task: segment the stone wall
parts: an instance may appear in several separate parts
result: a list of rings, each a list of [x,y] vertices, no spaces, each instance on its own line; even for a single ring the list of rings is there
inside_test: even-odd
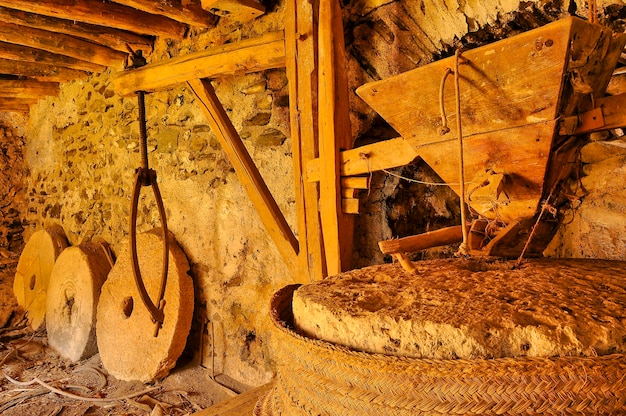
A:
[[[272,362],[267,349],[266,313],[269,295],[292,280],[190,91],[183,86],[147,96],[149,163],[157,172],[170,227],[190,260],[196,291],[195,319],[188,345],[203,365],[249,385],[257,385],[272,378]],[[58,97],[51,97],[34,106],[21,134],[28,173],[23,190],[29,209],[19,209],[26,239],[36,229],[55,223],[62,224],[72,245],[98,235],[108,241],[117,254],[126,243],[134,169],[140,165],[136,99],[117,97],[112,87],[113,73],[107,72],[64,85]],[[450,54],[455,46],[473,47],[556,19],[574,10],[585,13],[583,2],[493,0],[488,2],[360,0],[343,5],[351,91],[365,82],[390,76]],[[216,91],[293,229],[295,222],[295,203],[289,127],[287,81],[284,69],[216,80]],[[422,232],[459,223],[458,200],[448,188],[418,185],[380,171],[372,174],[372,189],[362,195],[363,212],[357,219],[354,259],[356,267],[387,261],[376,248],[379,240]],[[608,231],[602,251],[626,259],[621,220],[621,197],[612,201],[605,196],[626,194],[622,185],[614,181],[601,183],[582,178],[588,193],[580,196],[580,206],[591,208],[574,212],[575,221],[565,224],[554,244],[553,255],[599,256],[597,250],[582,249],[575,253],[572,242]],[[223,20],[214,30],[194,30],[181,42],[159,41],[149,59],[156,61],[282,28],[282,4],[271,4],[266,15],[245,26]],[[353,137],[357,146],[398,135],[352,93],[351,97]],[[140,200],[139,231],[144,231],[160,225],[153,197],[144,191]],[[420,161],[390,173],[415,179],[438,181],[433,172]],[[586,164],[585,175],[623,169],[624,155],[604,158],[602,164]],[[623,29],[623,9],[608,2],[598,5],[612,24]],[[418,254],[422,257],[450,255],[452,249],[445,248]],[[599,224],[597,231],[584,233],[585,224]]]

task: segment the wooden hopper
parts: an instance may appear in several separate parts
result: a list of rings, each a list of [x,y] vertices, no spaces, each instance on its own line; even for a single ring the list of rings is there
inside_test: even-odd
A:
[[[626,40],[626,35],[613,33],[606,28],[571,16],[531,31],[475,49],[463,52],[459,62],[459,77],[467,203],[476,219],[472,224],[470,247],[475,253],[503,256],[518,256],[525,244],[542,208],[542,202],[550,196],[550,203],[556,203],[560,184],[572,171],[574,163],[567,163],[586,141],[577,134],[581,129],[580,114],[590,115],[588,123],[603,115],[594,105],[603,96]],[[357,89],[357,94],[376,110],[455,191],[459,193],[459,147],[456,126],[454,76],[442,85],[442,79],[448,69],[454,69],[454,58],[450,57],[387,79],[366,84]],[[541,254],[552,237],[558,224],[558,216],[543,216],[529,247],[529,254]],[[441,132],[445,125],[450,126],[450,132]],[[440,97],[443,97],[443,113],[440,107]]]

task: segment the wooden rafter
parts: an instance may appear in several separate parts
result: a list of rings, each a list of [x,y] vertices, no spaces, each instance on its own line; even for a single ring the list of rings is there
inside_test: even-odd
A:
[[[34,80],[0,80],[0,96],[3,100],[7,98],[17,98],[34,99],[52,95],[58,95],[59,91],[59,84],[52,82],[42,82]]]
[[[78,59],[87,60],[94,63],[121,69],[128,54],[107,47],[66,35],[43,30],[26,27],[10,23],[3,23],[0,27],[0,41],[31,47],[47,51],[53,53],[72,57]]]
[[[123,30],[83,23],[72,20],[61,19],[17,10],[4,7],[0,7],[0,22],[12,23],[24,26],[82,38],[98,44],[102,44],[119,51],[128,52],[127,45],[130,45],[133,50],[141,49],[146,50],[152,50],[153,39],[148,36],[143,36]]]
[[[115,0],[117,3],[132,7],[149,13],[162,15],[170,18],[193,26],[206,27],[212,27],[216,24],[218,17],[202,8],[199,2],[195,1],[187,2],[169,2],[149,0]]]
[[[68,82],[75,79],[83,79],[87,77],[88,73],[83,71],[57,66],[35,63],[17,61],[5,59],[0,59],[0,74],[12,74],[32,78],[40,81],[53,82]]]
[[[123,96],[133,95],[137,90],[151,92],[169,88],[192,79],[211,78],[227,75],[241,74],[275,68],[284,67],[285,63],[284,38],[283,32],[272,32],[262,36],[229,44],[203,51],[192,53],[161,62],[152,63],[140,68],[118,74],[114,81],[114,87],[117,93]]]
[[[36,1],[28,0],[0,0],[0,6],[63,19],[126,30],[139,34],[163,36],[178,39],[183,37],[187,30],[187,26],[181,23],[166,17],[152,14],[119,4],[100,0],[40,0]]]
[[[0,59],[4,59],[57,66],[74,69],[82,71],[95,72],[101,72],[107,68],[105,66],[62,55],[55,54],[38,49],[8,43],[4,42],[0,42]]]
[[[35,104],[38,100],[35,98],[22,98],[2,97],[0,100],[0,110],[14,110],[20,112],[27,112],[29,106]],[[26,111],[22,110],[26,109]]]

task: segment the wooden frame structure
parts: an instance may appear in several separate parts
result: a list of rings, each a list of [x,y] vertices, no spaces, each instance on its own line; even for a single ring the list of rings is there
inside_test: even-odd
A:
[[[119,95],[128,96],[139,90],[149,92],[167,89],[182,83],[187,83],[196,96],[209,123],[234,167],[241,182],[284,261],[293,273],[295,281],[308,282],[349,269],[352,250],[353,218],[342,209],[355,211],[355,197],[342,197],[341,186],[366,187],[361,181],[341,181],[339,150],[351,147],[347,80],[345,74],[334,70],[336,63],[344,60],[343,32],[339,4],[333,0],[324,0],[319,5],[295,0],[289,0],[286,5],[285,30],[156,63],[118,74],[114,81],[114,88]],[[215,93],[210,80],[221,76],[248,73],[280,67],[286,67],[289,82],[290,112],[295,178],[298,240],[288,224]],[[318,173],[320,185],[307,179],[307,164],[318,159]],[[319,23],[316,16],[323,16]],[[343,194],[350,195],[350,188]],[[328,155],[320,159],[319,154]]]

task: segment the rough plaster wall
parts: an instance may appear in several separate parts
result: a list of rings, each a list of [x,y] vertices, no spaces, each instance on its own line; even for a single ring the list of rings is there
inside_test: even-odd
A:
[[[202,363],[210,368],[215,358],[215,369],[252,386],[270,379],[273,367],[266,346],[265,314],[270,293],[291,281],[288,273],[225,156],[188,90],[183,86],[147,96],[150,165],[157,171],[170,226],[190,259],[196,290],[195,322],[189,342],[192,349],[203,345]],[[63,86],[60,96],[46,99],[33,108],[25,136],[26,158],[30,171],[27,192],[29,207],[25,220],[30,226],[25,234],[49,223],[62,223],[73,245],[96,234],[105,238],[117,253],[127,237],[133,173],[139,162],[136,100],[118,97],[111,88],[112,76],[109,72]],[[407,1],[363,0],[344,3],[349,75],[352,90],[365,82],[391,76],[451,53],[452,45],[476,45],[554,20],[575,6],[583,16],[586,5],[580,2],[449,1]],[[292,226],[295,220],[286,77],[281,69],[258,74],[224,79],[215,82],[217,93]],[[373,189],[363,195],[363,214],[357,218],[355,264],[359,267],[390,260],[381,256],[375,244],[380,240],[458,223],[458,209],[449,190],[412,184],[385,173],[373,173]],[[188,38],[179,42],[159,42],[150,58],[156,61],[282,28],[282,5],[271,4],[267,15],[248,25],[230,24],[224,21],[211,31],[192,30]],[[357,146],[398,135],[353,94],[351,100],[353,132]],[[159,225],[154,202],[144,189],[140,203],[139,230],[146,230]],[[396,174],[429,181],[438,180],[423,163],[418,162],[392,172]],[[611,8],[612,17],[621,22],[623,5]],[[608,247],[626,259],[626,251],[615,242]],[[595,217],[605,218],[602,210],[586,222],[595,228]],[[450,251],[445,249],[420,256],[447,255]],[[573,223],[564,226],[563,239],[567,240]],[[613,3],[598,3],[600,9]],[[622,167],[623,159],[612,162]]]

